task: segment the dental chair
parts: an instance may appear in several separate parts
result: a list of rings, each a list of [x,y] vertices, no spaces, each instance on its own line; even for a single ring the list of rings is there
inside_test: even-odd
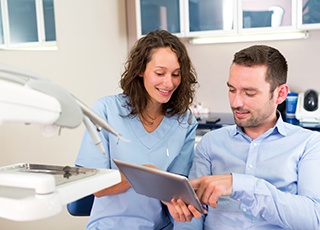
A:
[[[89,216],[92,208],[92,206],[94,199],[94,195],[91,194],[78,200],[72,202],[68,204],[67,205],[67,209],[70,215],[75,216]]]
[[[99,169],[41,164],[25,162],[0,167],[0,217],[16,221],[31,221],[49,217],[58,214],[66,204],[71,215],[84,216],[90,215],[94,195],[89,195],[120,182],[121,178],[119,171],[114,169]],[[101,140],[99,132],[103,129],[119,138],[119,140],[127,141],[109,125],[106,120],[102,118],[81,101],[63,88],[35,73],[0,64],[0,125],[7,123],[18,123],[28,125],[39,125],[42,133],[46,137],[60,136],[62,128],[75,128],[83,123],[95,144],[102,154],[106,151],[101,144]]]

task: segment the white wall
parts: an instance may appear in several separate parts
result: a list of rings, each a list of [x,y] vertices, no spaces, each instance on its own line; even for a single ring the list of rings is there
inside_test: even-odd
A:
[[[0,51],[0,63],[26,69],[38,73],[65,88],[91,107],[95,100],[102,96],[119,92],[118,84],[127,52],[127,42],[124,0],[55,0],[56,31],[59,50],[55,51]],[[60,137],[48,138],[42,137],[38,126],[27,126],[20,124],[6,124],[0,127],[0,137],[1,155],[0,166],[22,162],[64,165],[73,165],[80,144],[84,129],[83,124],[74,130],[63,129]],[[16,222],[0,218],[0,229],[23,229],[27,230],[42,229],[54,230],[59,229],[84,229],[88,218],[76,218],[71,216],[64,210],[59,215],[38,221],[28,222]]]
[[[55,7],[57,37],[59,51],[0,51],[0,63],[30,70],[52,80],[71,92],[91,107],[98,97],[119,92],[118,84],[127,52],[127,40],[125,8],[125,0],[55,0]],[[83,124],[74,130],[63,129],[61,136],[49,139],[42,137],[37,126],[28,126],[17,124],[6,124],[0,127],[1,165],[6,165],[21,162],[67,165],[73,165],[81,140],[84,128]],[[202,103],[214,112],[229,112],[226,82],[228,78],[228,71],[235,52],[254,43],[246,43],[211,45],[191,45],[187,43],[188,50],[198,72],[200,87],[197,92],[197,101]],[[310,88],[320,90],[319,72],[320,36],[320,31],[312,31],[309,38],[305,40],[264,42],[277,48],[286,56],[289,66],[289,85],[293,91],[304,91]],[[83,229],[88,219],[71,217],[65,210],[59,215],[38,221],[28,222],[16,222],[0,218],[0,229],[20,229],[31,230],[45,228],[49,230],[62,229]]]
[[[302,92],[311,88],[320,91],[320,75],[319,66],[320,44],[320,30],[315,31],[310,31],[309,38],[300,40],[272,41],[256,43],[245,43],[221,44],[199,45],[193,45],[186,43],[192,60],[197,70],[200,87],[197,92],[197,101],[202,103],[204,106],[209,107],[211,112],[231,112],[228,100],[228,89],[226,85],[228,78],[229,70],[233,57],[234,53],[245,47],[255,44],[264,44],[272,46],[280,50],[287,60],[289,69],[288,76],[288,83],[291,91]]]

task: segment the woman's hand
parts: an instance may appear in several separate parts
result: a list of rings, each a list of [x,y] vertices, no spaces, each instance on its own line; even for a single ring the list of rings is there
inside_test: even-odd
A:
[[[181,199],[172,199],[171,202],[166,202],[162,201],[168,208],[169,211],[174,220],[180,222],[189,222],[193,219],[191,218],[201,218],[202,215],[194,206],[190,205],[187,206]]]

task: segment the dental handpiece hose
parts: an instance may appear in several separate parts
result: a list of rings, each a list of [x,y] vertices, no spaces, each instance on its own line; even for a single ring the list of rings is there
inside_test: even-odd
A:
[[[96,126],[92,123],[88,117],[84,116],[84,123],[94,143],[101,151],[104,155],[106,153],[105,149],[102,143],[102,141],[100,137]]]

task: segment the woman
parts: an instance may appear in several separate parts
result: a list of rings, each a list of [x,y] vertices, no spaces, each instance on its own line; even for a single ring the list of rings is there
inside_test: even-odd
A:
[[[88,133],[86,131],[75,165],[86,167],[117,169],[112,159],[117,159],[141,165],[143,164],[159,168],[163,170],[187,176],[192,163],[195,134],[197,123],[189,108],[193,100],[195,88],[197,84],[196,74],[184,45],[177,37],[166,31],[154,31],[137,41],[130,53],[125,66],[125,70],[121,77],[120,85],[123,90],[122,94],[104,97],[97,101],[93,109],[130,142],[121,141],[111,134],[102,131],[103,143],[107,153],[103,155],[92,141]],[[168,213],[162,202],[136,193],[122,174],[122,181],[118,184],[95,193],[95,198],[87,229],[168,229],[172,227]]]

